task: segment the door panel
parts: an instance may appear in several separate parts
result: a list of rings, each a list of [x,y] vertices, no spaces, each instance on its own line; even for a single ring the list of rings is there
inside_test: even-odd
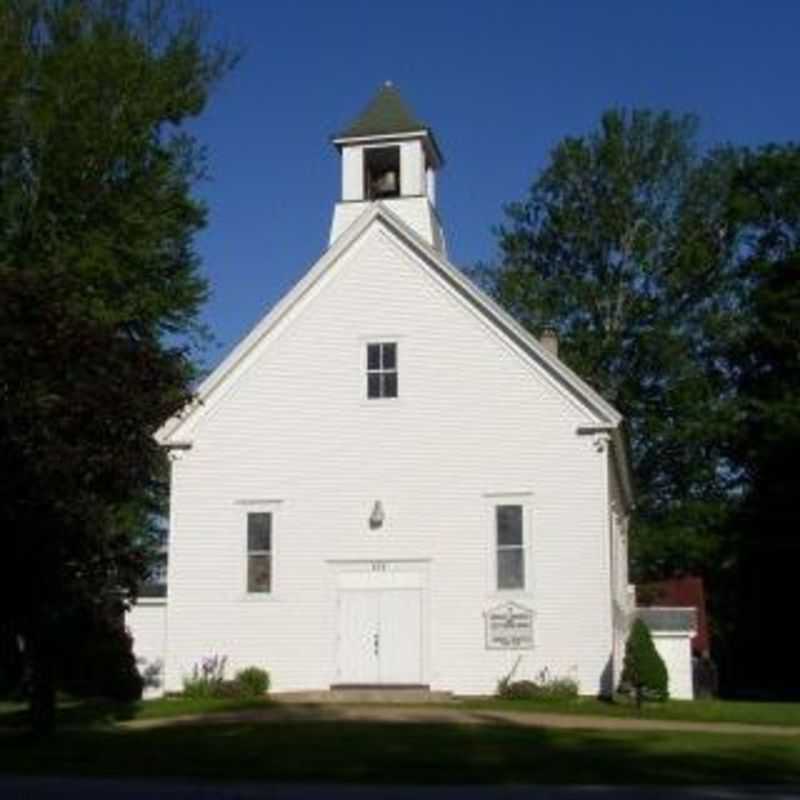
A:
[[[421,669],[421,592],[414,590],[386,590],[379,593],[380,597],[379,664],[381,684],[417,684],[422,682]]]
[[[381,590],[347,590],[339,592],[339,601],[337,682],[349,684],[417,684],[422,682],[421,657],[421,616],[422,610],[421,591],[414,589],[385,589]]]
[[[357,684],[374,684],[379,682],[379,665],[377,641],[379,634],[379,593],[364,591],[346,591],[339,594],[339,602],[338,681]]]

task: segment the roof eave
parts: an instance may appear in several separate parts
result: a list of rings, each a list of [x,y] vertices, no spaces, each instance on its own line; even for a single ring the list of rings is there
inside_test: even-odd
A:
[[[489,296],[470,281],[441,254],[437,252],[393,212],[383,204],[378,202],[382,214],[391,221],[396,229],[431,261],[437,264],[474,302],[483,307],[495,324],[512,336],[524,343],[549,370],[561,378],[561,382],[571,388],[572,392],[583,398],[584,405],[593,409],[593,413],[601,423],[616,428],[624,419],[619,412],[563,362],[555,356],[515,319]]]
[[[631,512],[635,507],[635,491],[630,464],[630,446],[624,419],[620,417],[617,422],[600,425],[578,425],[578,433],[584,435],[589,434],[604,433],[609,437],[611,449],[614,459],[614,464],[618,477],[626,511]]]
[[[278,321],[310,290],[325,271],[328,265],[339,257],[381,211],[381,204],[375,203],[370,205],[342,235],[330,246],[310,269],[306,271],[288,292],[282,296],[236,345],[215,369],[198,386],[193,400],[177,414],[166,421],[153,437],[162,447],[170,447],[175,443],[191,443],[191,437],[183,434],[205,403],[253,350]]]
[[[382,133],[351,135],[338,134],[331,136],[331,142],[340,152],[344,146],[361,144],[372,141],[377,142],[389,142],[395,140],[422,138],[425,144],[427,152],[437,169],[445,164],[445,159],[431,128],[420,128],[411,130]]]

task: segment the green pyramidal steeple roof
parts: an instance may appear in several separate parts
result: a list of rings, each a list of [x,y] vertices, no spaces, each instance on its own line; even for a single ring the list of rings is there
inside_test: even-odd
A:
[[[413,131],[428,130],[428,126],[418,119],[402,98],[399,91],[388,81],[380,89],[376,95],[357,118],[339,134],[336,138],[346,138],[409,132]]]
[[[393,84],[387,81],[357,118],[334,137],[334,141],[342,139],[399,134],[421,131],[426,132],[439,163],[444,161],[430,127],[418,118],[402,98],[399,92]]]

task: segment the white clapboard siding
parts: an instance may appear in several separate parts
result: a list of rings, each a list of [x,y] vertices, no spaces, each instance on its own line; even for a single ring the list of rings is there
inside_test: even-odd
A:
[[[668,687],[671,698],[687,700],[694,699],[692,672],[692,664],[691,643],[692,631],[670,633],[664,632],[652,632],[653,642],[667,669],[669,683]]]
[[[613,689],[617,688],[623,665],[625,645],[631,621],[631,614],[629,588],[628,559],[627,514],[613,453],[609,451],[609,487],[610,507],[609,546],[611,557],[611,589],[612,617],[614,632],[613,669]]]
[[[133,640],[133,649],[137,662],[137,667],[142,675],[148,677],[151,683],[145,687],[145,696],[156,696],[162,692],[164,675],[164,661],[166,646],[166,603],[162,600],[143,599],[138,604],[134,605],[126,615],[126,626]]]
[[[441,253],[445,250],[443,233],[435,210],[427,197],[402,197],[385,199],[381,201],[386,208],[397,215],[421,238]],[[373,204],[365,202],[345,202],[336,204],[330,234],[331,245]]]
[[[270,669],[275,690],[324,688],[336,682],[337,586],[339,566],[348,559],[385,562],[391,570],[412,562],[426,581],[423,590],[423,679],[434,688],[464,693],[489,693],[518,660],[516,677],[529,677],[545,667],[557,675],[574,674],[585,694],[609,687],[613,646],[613,595],[623,591],[611,576],[609,494],[614,493],[607,447],[576,429],[592,420],[543,374],[401,246],[385,227],[376,223],[340,259],[324,284],[209,407],[192,429],[192,446],[173,462],[166,688],[177,690],[194,663],[211,654],[228,655],[230,671],[253,664]],[[528,591],[496,592],[492,585],[493,504],[500,502],[523,502],[530,524]],[[246,512],[265,509],[274,513],[274,593],[268,598],[245,595]],[[483,612],[510,598],[535,611],[535,648],[519,652],[485,649]],[[364,356],[368,341],[397,341],[400,395],[397,400],[365,400]],[[376,499],[382,502],[387,519],[380,530],[371,530],[367,521]]]

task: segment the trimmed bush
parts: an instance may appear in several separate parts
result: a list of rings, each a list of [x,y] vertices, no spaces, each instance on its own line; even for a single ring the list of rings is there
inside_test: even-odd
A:
[[[131,636],[124,626],[121,614],[114,609],[100,608],[79,611],[73,616],[65,618],[61,628],[58,655],[59,659],[56,678],[58,689],[77,697],[102,697],[123,703],[135,702],[142,697],[143,681],[137,668]]]
[[[234,682],[239,689],[240,696],[247,697],[256,697],[267,693],[270,686],[270,680],[269,673],[265,670],[255,666],[251,666],[236,673]]]
[[[568,677],[557,677],[551,679],[545,684],[539,686],[540,696],[552,699],[568,699],[577,698],[579,691],[578,683],[575,679]]]
[[[212,697],[216,699],[237,699],[243,697],[242,688],[235,680],[225,680],[214,687]]]
[[[232,680],[225,680],[225,671],[227,664],[227,657],[215,655],[203,659],[199,665],[195,664],[191,675],[183,677],[183,696],[191,698],[244,698],[261,696],[269,690],[270,682],[269,673],[261,668],[253,666],[238,671]]]
[[[570,699],[578,696],[578,683],[570,677],[562,677],[552,676],[546,667],[536,674],[535,680],[525,680],[511,681],[508,676],[498,681],[497,696],[506,699]]]
[[[129,703],[141,699],[144,682],[137,668],[132,639],[129,633],[121,627],[111,627],[102,639],[94,639],[93,648],[85,652],[86,657],[94,662],[90,672],[90,690],[86,694],[92,693],[96,690],[100,695],[119,702]]]
[[[663,660],[655,648],[649,628],[643,621],[637,619],[632,626],[626,645],[623,669],[620,686],[620,692],[633,694],[638,709],[644,700],[662,701],[668,699],[668,673]]]
[[[534,682],[529,680],[509,681],[504,679],[498,682],[497,696],[506,699],[528,699],[534,697],[538,688]]]
[[[225,683],[224,676],[227,660],[226,656],[215,655],[203,659],[200,665],[195,664],[191,675],[183,678],[183,695],[191,698],[200,698],[225,696],[223,687]]]

